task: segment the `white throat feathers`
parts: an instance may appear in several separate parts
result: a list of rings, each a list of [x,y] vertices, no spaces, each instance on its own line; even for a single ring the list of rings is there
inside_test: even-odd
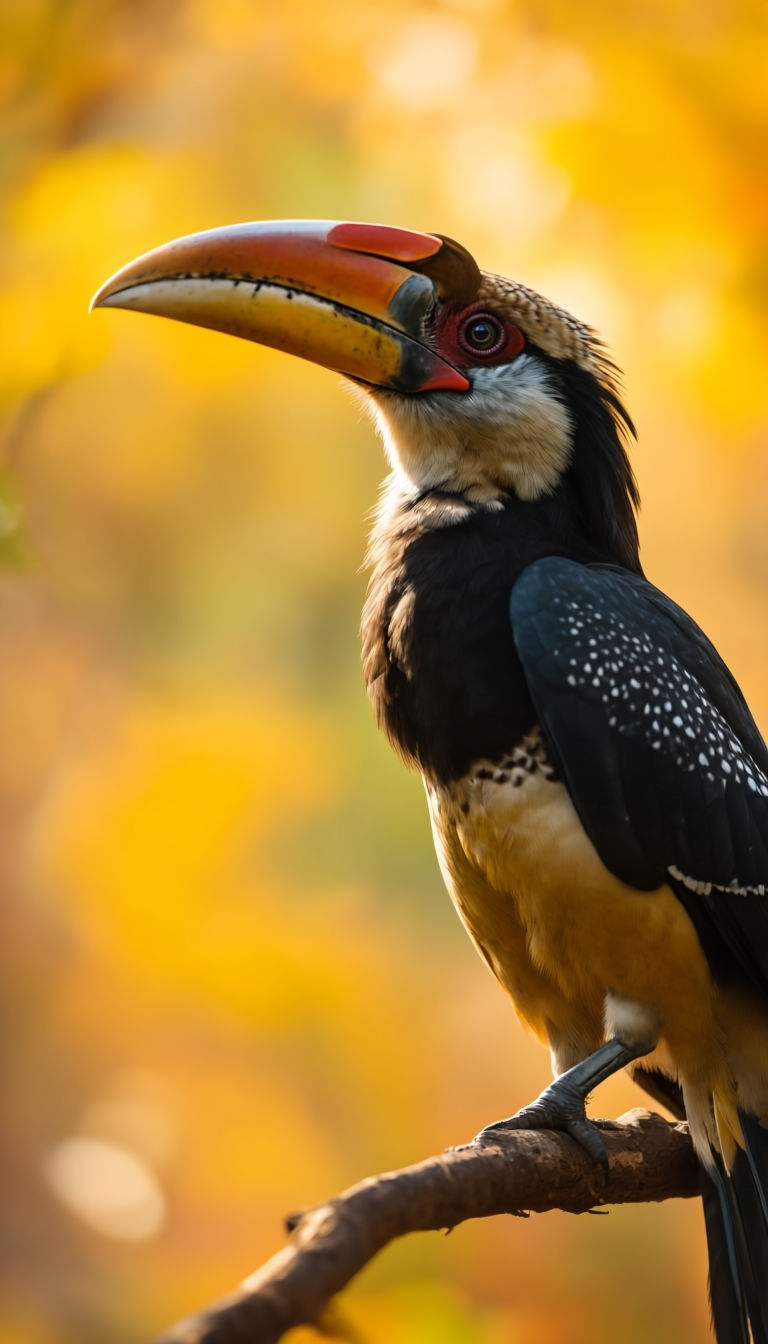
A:
[[[434,489],[460,494],[471,504],[491,505],[512,490],[522,500],[534,500],[555,490],[569,462],[572,449],[572,420],[545,367],[532,355],[524,353],[511,363],[472,370],[472,389],[466,393],[437,392],[413,396],[377,390],[366,395],[364,401],[375,422],[390,463],[406,494]]]

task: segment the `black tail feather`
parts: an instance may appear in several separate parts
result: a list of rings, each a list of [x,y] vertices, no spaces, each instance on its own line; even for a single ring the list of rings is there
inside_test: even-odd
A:
[[[660,1070],[639,1063],[627,1068],[636,1084],[642,1087],[652,1098],[671,1112],[679,1120],[683,1121],[687,1119],[682,1090],[678,1083]]]
[[[768,1236],[768,1130],[753,1116],[740,1111],[740,1120],[745,1143],[746,1154],[752,1173],[752,1177],[761,1208],[765,1232]]]
[[[713,1167],[702,1169],[702,1193],[710,1263],[710,1299],[717,1344],[768,1344],[768,1132],[753,1117],[739,1113],[747,1150],[738,1152],[727,1174],[719,1155],[713,1155]]]
[[[719,1344],[750,1344],[746,1312],[739,1274],[739,1258],[736,1247],[732,1217],[726,1184],[727,1180],[717,1158],[712,1169],[702,1165],[700,1170],[703,1206],[709,1258],[709,1293],[715,1337]]]

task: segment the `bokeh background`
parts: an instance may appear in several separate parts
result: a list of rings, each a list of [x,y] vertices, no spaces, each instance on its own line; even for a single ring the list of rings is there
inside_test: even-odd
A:
[[[90,293],[115,269],[145,249],[185,232],[248,218],[304,216],[376,220],[456,235],[484,264],[536,286],[601,329],[626,372],[627,400],[641,432],[635,462],[644,498],[642,533],[647,571],[702,621],[740,677],[763,728],[768,727],[768,458],[765,427],[768,182],[765,0],[390,0],[386,5],[355,0],[5,0],[0,10],[1,247],[0,774],[4,948],[3,1294],[0,1335],[5,1344],[138,1342],[231,1286],[282,1244],[281,1219],[369,1173],[435,1153],[531,1098],[549,1076],[546,1055],[527,1038],[458,926],[436,873],[421,790],[376,734],[360,683],[356,637],[366,520],[383,466],[371,429],[333,375],[257,347],[130,313],[86,314]],[[585,1344],[597,1337],[661,1344],[707,1338],[704,1249],[697,1206],[678,1203],[581,1218],[499,1219],[397,1244],[361,1277],[344,1302],[350,1335],[367,1344]],[[600,1090],[596,1111],[615,1115],[643,1098],[622,1081]]]

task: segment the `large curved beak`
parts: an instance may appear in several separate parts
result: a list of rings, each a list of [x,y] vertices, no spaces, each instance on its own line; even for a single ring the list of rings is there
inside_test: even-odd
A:
[[[429,343],[429,316],[440,302],[469,302],[479,286],[480,273],[472,257],[461,246],[439,236],[375,225],[325,222],[284,221],[241,224],[186,236],[141,256],[111,277],[94,296],[91,307],[117,307],[155,314],[229,333],[292,353],[373,386],[412,393],[438,389],[465,391],[471,386],[462,372],[440,356]]]

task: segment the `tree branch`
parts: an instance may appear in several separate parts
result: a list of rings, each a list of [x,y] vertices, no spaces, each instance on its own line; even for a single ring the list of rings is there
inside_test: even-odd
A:
[[[233,1293],[172,1327],[155,1344],[275,1344],[290,1327],[317,1321],[332,1298],[390,1241],[412,1231],[449,1229],[469,1218],[555,1209],[579,1214],[601,1205],[653,1201],[699,1194],[697,1166],[686,1125],[670,1123],[645,1110],[632,1110],[614,1125],[602,1121],[601,1130],[609,1157],[609,1171],[604,1173],[568,1135],[552,1132],[510,1131],[504,1146],[469,1144],[397,1171],[367,1178],[328,1202],[287,1219],[291,1241]]]

